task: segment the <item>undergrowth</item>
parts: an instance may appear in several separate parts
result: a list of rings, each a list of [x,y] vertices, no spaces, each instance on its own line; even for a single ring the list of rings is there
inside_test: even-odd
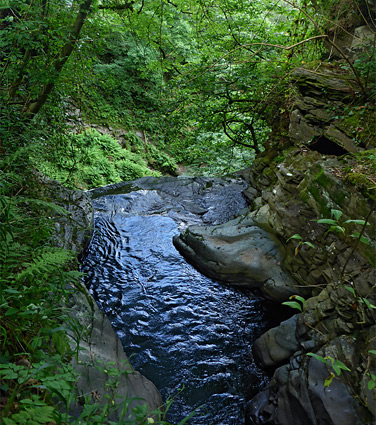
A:
[[[176,164],[172,158],[165,154],[152,144],[145,143],[133,133],[127,134],[124,148],[111,135],[101,134],[93,129],[88,129],[79,134],[69,133],[56,135],[49,143],[50,149],[43,143],[36,146],[31,156],[34,164],[39,171],[51,178],[61,182],[66,186],[87,189],[128,180],[132,180],[146,176],[160,176],[162,172],[173,173],[176,168]]]

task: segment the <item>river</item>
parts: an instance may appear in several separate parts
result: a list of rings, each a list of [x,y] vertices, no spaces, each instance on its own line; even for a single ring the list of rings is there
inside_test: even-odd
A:
[[[176,424],[193,410],[198,409],[197,415],[189,422],[193,425],[244,425],[246,402],[268,382],[268,378],[254,363],[251,348],[255,339],[275,322],[269,303],[249,292],[218,283],[202,275],[183,259],[173,245],[171,238],[191,224],[217,224],[225,222],[237,215],[247,206],[241,192],[246,187],[242,180],[203,178],[144,178],[135,182],[116,185],[91,191],[95,211],[95,232],[84,259],[82,270],[86,273],[85,282],[101,309],[109,318],[120,338],[132,365],[155,384],[164,398],[175,398],[166,417],[170,422]]]

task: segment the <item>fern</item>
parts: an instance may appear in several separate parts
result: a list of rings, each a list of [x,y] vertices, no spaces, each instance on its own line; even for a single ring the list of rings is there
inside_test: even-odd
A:
[[[49,247],[31,262],[27,262],[22,264],[25,268],[24,270],[17,274],[16,281],[21,281],[27,278],[34,278],[39,275],[49,274],[53,272],[57,268],[61,268],[67,265],[71,261],[75,258],[75,256],[72,251],[60,248]]]
[[[49,209],[56,212],[57,213],[63,215],[69,215],[70,213],[68,210],[52,202],[45,201],[40,199],[30,198],[20,198],[16,200],[19,203],[25,203],[34,205],[38,207],[42,207],[46,209]]]

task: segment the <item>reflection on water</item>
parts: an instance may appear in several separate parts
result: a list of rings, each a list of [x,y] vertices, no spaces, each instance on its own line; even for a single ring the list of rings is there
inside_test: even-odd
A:
[[[172,239],[182,225],[199,222],[191,212],[186,213],[177,206],[170,205],[154,191],[141,190],[129,195],[114,195],[98,198],[94,203],[96,210],[95,233],[84,262],[83,271],[87,274],[86,283],[103,311],[107,314],[117,332],[134,367],[156,384],[164,397],[176,395],[183,386],[183,391],[178,394],[169,412],[169,421],[176,423],[200,405],[200,413],[191,420],[192,425],[240,425],[244,423],[245,404],[247,399],[258,392],[267,379],[254,364],[251,351],[252,343],[267,327],[266,302],[249,294],[215,282],[203,276],[182,258],[172,244]]]

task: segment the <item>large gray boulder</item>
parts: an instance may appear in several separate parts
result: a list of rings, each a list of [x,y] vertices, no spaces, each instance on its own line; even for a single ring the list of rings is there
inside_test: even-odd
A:
[[[81,292],[76,292],[70,302],[70,314],[72,318],[77,320],[85,332],[80,336],[78,357],[73,359],[73,365],[80,378],[77,383],[78,403],[71,407],[70,412],[73,416],[78,417],[82,411],[81,399],[87,397],[93,402],[105,405],[113,400],[116,406],[125,407],[125,417],[120,417],[121,409],[112,409],[111,420],[127,419],[131,420],[135,418],[132,409],[145,404],[149,413],[161,407],[163,403],[161,396],[154,384],[138,372],[134,370],[125,354],[120,341],[109,320],[99,309],[84,287]]]
[[[191,226],[185,232],[174,238],[174,244],[184,257],[204,274],[214,279],[238,286],[254,289],[259,289],[267,298],[278,301],[286,300],[290,296],[297,293],[295,282],[283,269],[284,251],[282,245],[274,235],[258,226],[249,216],[238,218],[217,226]]]

